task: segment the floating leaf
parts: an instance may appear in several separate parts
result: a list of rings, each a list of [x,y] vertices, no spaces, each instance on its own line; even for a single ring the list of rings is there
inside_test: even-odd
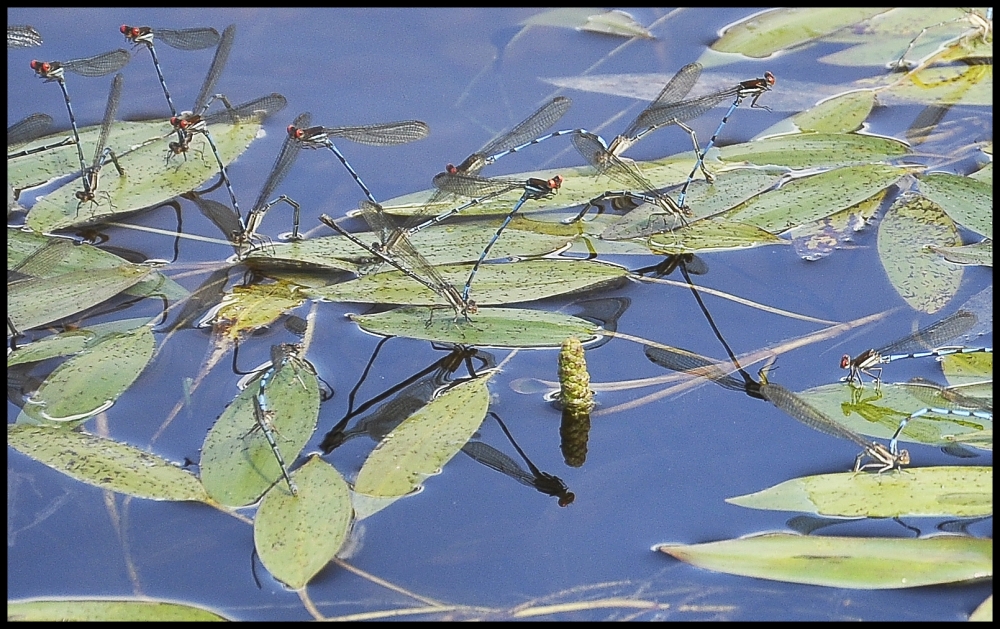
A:
[[[991,595],[970,615],[969,619],[970,621],[993,622],[993,596]]]
[[[906,74],[893,85],[879,92],[879,102],[888,105],[894,105],[902,103],[918,103],[928,105],[956,105],[993,107],[993,65],[958,65],[928,67]]]
[[[896,432],[901,421],[917,411],[927,407],[927,403],[915,397],[906,384],[883,383],[880,390],[854,388],[845,383],[836,383],[817,387],[798,393],[800,397],[836,421],[859,433],[877,438],[888,439]],[[902,442],[919,443],[931,445],[945,445],[960,440],[975,447],[992,447],[992,420],[931,413],[909,421],[899,438]]]
[[[149,322],[145,317],[98,324],[92,324],[85,328],[76,329],[53,335],[36,340],[26,345],[19,345],[17,349],[8,354],[7,366],[36,362],[52,358],[73,355],[88,347],[92,347],[99,341],[109,335],[134,329]]]
[[[755,493],[726,499],[728,503],[748,508],[802,512],[831,517],[862,517],[877,518],[900,517],[978,517],[993,513],[992,467],[945,466],[908,469],[904,471],[884,474],[846,473],[819,475],[793,479]]]
[[[272,283],[233,287],[232,292],[223,300],[223,304],[216,316],[216,321],[225,322],[225,333],[228,338],[234,339],[272,323],[283,314],[301,305],[305,301],[305,297],[296,285],[287,282],[280,281]]]
[[[121,443],[94,435],[51,427],[19,424],[8,424],[8,445],[23,454],[71,477],[99,488],[153,500],[196,501],[210,501],[196,477],[174,464],[155,455]]]
[[[619,10],[612,10],[605,13],[588,16],[585,24],[580,26],[578,30],[586,31],[629,38],[637,37],[651,39],[656,39],[651,32],[636,21],[629,13]]]
[[[16,621],[156,621],[164,622],[177,621],[226,621],[226,618],[214,612],[189,605],[167,602],[144,600],[104,600],[63,599],[59,600],[8,601],[7,620]]]
[[[592,261],[561,259],[540,259],[504,264],[485,264],[478,270],[471,294],[479,305],[503,304],[537,300],[578,291],[597,288],[623,279],[628,273],[626,269],[610,264]],[[443,297],[399,271],[394,270],[366,276],[350,281],[319,288],[304,289],[310,297],[327,299],[331,301],[412,305],[449,305]],[[467,280],[473,264],[435,267],[443,279],[461,290]]]
[[[535,14],[520,23],[527,26],[547,26],[569,28],[577,28],[585,24],[589,16],[593,15],[594,9],[585,7],[575,8],[567,8],[553,9]]]
[[[875,104],[875,92],[868,90],[861,90],[844,93],[822,101],[808,111],[802,112],[792,117],[792,121],[802,132],[831,133],[851,133],[861,128],[862,124],[867,118]]]
[[[837,167],[855,164],[868,164],[909,154],[910,150],[906,144],[894,139],[855,134],[843,134],[800,133],[783,135],[751,142],[727,146],[719,148],[719,159],[725,163],[741,164],[746,161],[760,166],[773,165],[795,168]]]
[[[94,203],[80,203],[74,194],[82,188],[80,182],[75,180],[40,198],[28,213],[26,223],[33,230],[43,232],[102,220],[154,206],[198,187],[219,174],[218,163],[204,135],[195,133],[186,157],[174,157],[166,164],[167,138],[174,137],[166,132],[162,141],[155,141],[118,155],[118,160],[126,175],[122,176],[110,165],[102,169],[99,189]],[[218,124],[208,127],[224,164],[230,163],[246,150],[260,130],[260,123]]]
[[[713,185],[700,180],[693,181],[689,187],[686,202],[696,218],[710,217],[729,209],[771,188],[780,180],[781,176],[754,169],[737,169],[717,174]],[[632,210],[601,232],[601,238],[611,240],[639,237],[666,231],[673,227],[673,219],[669,216],[657,205],[646,203]]]
[[[879,228],[877,243],[880,260],[892,285],[904,300],[914,309],[931,314],[943,308],[956,294],[963,276],[963,267],[945,262],[927,246],[945,247],[958,246],[961,242],[958,232],[953,222],[936,203],[919,195],[908,194],[900,197],[887,212]]]
[[[853,206],[810,224],[794,227],[788,231],[797,254],[805,260],[817,260],[829,255],[835,250],[843,247],[852,240],[854,233],[864,230],[877,212],[888,192],[884,191]]]
[[[471,321],[457,320],[450,309],[406,307],[374,315],[350,315],[367,332],[382,335],[394,335],[446,343],[487,347],[559,347],[565,338],[573,335],[585,343],[596,338],[600,329],[594,324],[576,317],[543,311],[501,308],[482,308],[475,314],[470,316]]]
[[[130,264],[127,260],[87,243],[64,246],[70,241],[18,229],[7,229],[7,265],[9,270],[24,264],[26,259],[34,254],[45,255],[40,252],[45,247],[50,247],[56,244],[60,246],[59,255],[48,263],[44,272],[25,273],[35,277],[50,277],[74,271],[105,269],[110,269]],[[145,279],[124,291],[129,294],[139,296],[158,294],[172,300],[182,299],[188,295],[188,291],[172,280],[157,272],[153,272]]]
[[[934,173],[918,177],[920,194],[938,205],[956,222],[992,240],[993,210],[993,192],[991,183],[985,183],[971,178],[945,173]]]
[[[786,245],[790,243],[757,227],[736,222],[717,220],[708,220],[696,222],[676,232],[655,235],[649,239],[650,250],[657,255],[678,254],[728,250],[773,245]]]
[[[123,265],[115,268],[78,271],[47,278],[28,278],[8,283],[7,297],[8,317],[17,330],[28,330],[69,316],[101,303],[143,280],[153,271],[153,267],[141,265]]]
[[[220,416],[208,434],[202,448],[202,457],[200,462],[201,478],[207,492],[222,505],[242,506],[256,502],[270,487],[283,478],[281,467],[257,423],[254,406],[259,387],[253,380],[233,401]],[[317,376],[306,361],[292,358],[279,369],[266,389],[268,401],[274,413],[272,423],[276,442],[285,462],[291,465],[315,430],[318,419],[320,396]],[[288,492],[287,486],[279,485],[281,492]]]
[[[941,256],[947,261],[957,264],[966,265],[993,266],[992,259],[992,240],[985,240],[978,243],[956,247],[945,247],[929,246],[928,248]]]
[[[957,354],[942,357],[940,362],[945,375],[950,386],[978,383],[987,380],[991,382],[993,377],[993,365],[992,352],[987,353],[979,353]]]
[[[760,196],[725,214],[726,219],[753,225],[772,233],[779,233],[791,227],[813,222],[860,203],[881,192],[894,183],[904,174],[904,170],[896,167],[877,164],[870,164],[840,168],[791,181],[777,190]]]
[[[272,491],[267,494],[257,512],[254,523],[254,543],[261,560],[273,576],[293,589],[301,589],[336,555],[349,531],[352,517],[351,497],[346,483],[337,470],[318,457],[314,455],[294,473],[298,496]]]
[[[763,12],[741,21],[726,29],[723,34],[711,47],[714,51],[738,53],[755,58],[763,58],[783,50],[810,42],[886,11],[886,9],[840,8],[795,8],[791,9],[777,9]]]
[[[26,403],[17,419],[18,423],[71,422],[75,425],[109,408],[139,377],[153,356],[155,341],[150,327],[141,325],[132,331],[113,334],[102,339],[62,364],[50,374]]]
[[[452,387],[401,423],[379,443],[366,460],[358,474],[354,487],[355,493],[384,498],[401,497],[411,493],[422,485],[424,479],[436,473],[457,454],[479,427],[485,417],[489,405],[488,376],[482,376]]]
[[[900,538],[860,538],[803,536],[784,534],[769,534],[759,536],[693,545],[661,545],[657,549],[696,566],[724,573],[797,583],[855,589],[895,589],[982,579],[992,574],[992,540],[950,536],[914,539]]]

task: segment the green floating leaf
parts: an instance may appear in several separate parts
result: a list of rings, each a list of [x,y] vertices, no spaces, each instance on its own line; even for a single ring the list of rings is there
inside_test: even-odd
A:
[[[710,185],[701,180],[693,181],[689,187],[686,203],[691,209],[696,219],[710,217],[730,209],[771,188],[778,182],[781,176],[754,169],[736,169],[717,174],[714,183]],[[673,225],[672,218],[664,214],[663,209],[657,205],[645,203],[632,210],[613,223],[600,234],[602,239],[611,240],[648,236],[660,232],[669,231]]]
[[[991,162],[982,168],[969,176],[974,179],[992,186],[993,181],[993,177],[992,173],[993,169],[993,164]]]
[[[826,99],[807,111],[799,113],[792,117],[792,121],[802,132],[832,133],[851,133],[861,128],[862,124],[867,118],[875,104],[875,92],[868,90],[859,90],[845,93]]]
[[[991,594],[970,616],[969,621],[992,622],[993,620],[993,597]]]
[[[920,194],[938,205],[956,222],[992,240],[993,210],[993,192],[991,183],[985,183],[971,178],[945,173],[934,173],[918,177]]]
[[[72,144],[41,152],[8,160],[8,183],[16,189],[21,189],[41,185],[60,177],[79,172],[80,168],[76,146]],[[165,136],[173,129],[167,120],[139,122],[116,122],[112,124],[106,144],[120,156],[125,154],[129,149]],[[80,146],[88,160],[93,158],[100,131],[100,125],[79,128]],[[56,142],[72,134],[63,132],[36,139],[18,150],[27,150]],[[159,143],[165,153],[167,148],[165,143]],[[161,166],[165,156],[161,154]]]
[[[778,9],[764,12],[741,21],[726,30],[723,34],[711,47],[714,51],[738,53],[755,58],[764,58],[782,50],[810,42],[888,10],[886,9],[842,8],[800,8],[796,9]]]
[[[775,191],[759,196],[725,214],[725,219],[752,225],[776,234],[796,225],[807,224],[829,216],[858,204],[881,192],[894,183],[905,173],[904,169],[886,165],[869,164],[839,168],[814,175],[793,180]]]
[[[89,434],[52,427],[17,424],[8,424],[8,445],[23,454],[73,478],[102,489],[153,500],[192,501],[210,502],[197,478],[174,464],[148,452],[108,439]]]
[[[959,65],[927,67],[904,75],[893,85],[879,92],[879,101],[887,106],[902,103],[917,103],[927,105],[956,105],[993,107],[993,65]]]
[[[625,268],[601,262],[565,259],[541,259],[502,264],[485,264],[478,270],[473,286],[472,295],[478,305],[503,304],[537,300],[583,290],[593,289],[622,280],[629,273]],[[303,289],[310,297],[338,301],[387,304],[416,305],[449,305],[443,297],[399,271],[394,270],[365,276],[350,281],[319,288]],[[435,267],[443,279],[460,289],[466,282],[473,265],[463,264]]]
[[[217,311],[216,320],[228,338],[235,339],[273,323],[281,315],[301,305],[305,300],[305,295],[301,293],[296,285],[281,280],[273,283],[261,284],[253,284],[249,286],[234,286],[231,293],[223,300],[223,306]]]
[[[927,402],[915,397],[906,383],[883,383],[879,390],[854,388],[846,383],[836,383],[817,387],[798,393],[800,397],[836,421],[861,434],[888,440],[897,430],[901,421],[914,413],[928,406]],[[992,447],[992,421],[980,418],[930,413],[909,421],[898,439],[904,442],[943,446],[958,441],[977,448]]]
[[[846,473],[819,475],[793,479],[755,493],[726,499],[728,503],[748,508],[785,511],[798,511],[829,517],[862,517],[877,518],[900,517],[977,517],[993,514],[992,467],[947,466],[908,469],[904,471],[884,474]]]
[[[992,381],[993,375],[993,365],[992,352],[988,353],[980,353],[958,354],[942,357],[940,362],[945,376],[950,386],[963,385],[971,383],[977,383],[987,380]]]
[[[270,488],[280,481],[276,491],[291,494],[284,482],[281,468],[256,420],[254,400],[259,388],[255,379],[239,394],[220,416],[208,434],[202,448],[202,457],[200,463],[201,479],[208,494],[219,503],[230,506],[242,506],[254,503]],[[272,423],[276,442],[286,464],[291,465],[314,432],[318,421],[320,394],[316,373],[305,360],[293,358],[280,367],[267,388],[267,398],[274,413]]]
[[[885,190],[858,204],[810,224],[794,227],[788,233],[799,256],[807,260],[817,260],[829,255],[838,248],[846,248],[853,238],[853,234],[866,228],[870,219],[874,217],[889,191]]]
[[[111,407],[117,400],[138,378],[152,358],[156,346],[152,331],[147,325],[141,325],[132,331],[112,334],[103,338],[63,363],[50,374],[26,403],[17,419],[18,423],[65,424],[70,421],[74,426]]]
[[[900,538],[859,538],[804,536],[785,534],[770,534],[694,545],[660,545],[658,550],[691,564],[714,571],[780,581],[852,589],[895,589],[982,579],[992,574],[992,540],[950,536],[914,539]]]
[[[486,375],[455,385],[401,423],[381,441],[362,466],[354,485],[355,493],[384,498],[397,498],[410,494],[421,486],[425,478],[438,473],[442,467],[456,455],[479,427],[486,415],[489,404],[489,392],[487,386],[490,376]]]
[[[985,240],[978,243],[956,247],[943,247],[929,246],[928,248],[941,256],[945,260],[952,263],[964,265],[975,265],[992,267],[992,240]]]
[[[29,600],[8,602],[8,621],[156,621],[164,622],[175,621],[224,621],[228,619],[214,612],[189,605],[167,602],[161,602],[146,600],[105,600],[63,599],[61,600]]]
[[[719,149],[719,159],[725,163],[741,164],[747,162],[761,166],[772,165],[803,169],[810,168],[847,166],[853,164],[867,164],[899,157],[910,153],[910,149],[906,144],[894,139],[847,133],[839,134],[802,133],[777,136],[751,142],[727,146]]]
[[[521,22],[521,25],[530,26],[549,26],[575,29],[585,24],[589,16],[593,15],[594,9],[585,7],[575,8],[563,8],[553,9],[533,15]]]
[[[129,262],[118,256],[86,243],[71,245],[65,238],[53,238],[32,232],[16,229],[7,229],[7,265],[9,270],[28,263],[28,269],[20,269],[21,273],[35,277],[51,277],[74,271],[109,269],[129,265]],[[162,295],[171,300],[178,300],[188,296],[188,291],[172,280],[155,271],[142,281],[126,290],[128,294],[143,296],[155,294]],[[25,260],[34,254],[45,257],[47,261],[43,266]],[[59,255],[50,257],[41,249],[56,246]]]
[[[28,278],[8,283],[7,308],[11,323],[19,330],[28,330],[69,316],[101,303],[143,280],[153,271],[152,267],[139,265],[127,265],[114,268],[72,272],[49,278]]]
[[[88,347],[92,347],[99,341],[109,335],[134,329],[149,322],[147,318],[137,318],[90,325],[86,328],[76,329],[53,335],[34,341],[27,345],[21,345],[8,355],[7,363],[8,367],[19,364],[23,364],[76,354]]]
[[[351,319],[372,334],[399,336],[446,343],[487,347],[558,348],[567,337],[574,336],[585,343],[596,338],[600,329],[594,324],[576,317],[543,311],[501,308],[482,308],[471,317],[471,321],[456,320],[453,310],[440,308],[405,307],[373,315],[351,315]]]
[[[254,522],[254,543],[262,562],[274,577],[296,590],[302,588],[336,555],[349,531],[353,514],[348,486],[337,470],[318,457],[313,455],[294,475],[299,495],[272,491],[267,494],[257,512]]]
[[[881,262],[892,285],[904,300],[915,310],[932,314],[943,308],[956,294],[963,276],[963,267],[945,261],[927,247],[949,247],[961,245],[961,240],[953,222],[936,203],[919,195],[908,194],[900,197],[887,212],[879,227],[877,245]]]
[[[649,241],[650,250],[657,255],[677,254],[732,250],[771,245],[786,245],[790,243],[757,227],[735,222],[715,220],[696,222],[675,232],[655,235]]]
[[[74,194],[81,189],[80,181],[74,180],[39,199],[29,212],[25,223],[37,232],[48,232],[72,226],[90,223],[154,206],[198,187],[219,174],[218,163],[204,134],[195,133],[186,160],[182,157],[173,158],[165,165],[168,138],[172,137],[171,132],[165,132],[162,138],[118,155],[119,162],[125,174],[121,177],[111,164],[102,169],[99,189],[94,203],[80,203]],[[244,123],[235,125],[223,124],[210,125],[209,130],[224,164],[230,163],[246,150],[257,135],[261,127],[259,123]]]
[[[655,39],[652,33],[636,21],[629,13],[619,10],[613,10],[605,13],[588,16],[585,24],[579,27],[579,30],[630,38],[637,37],[651,39]]]

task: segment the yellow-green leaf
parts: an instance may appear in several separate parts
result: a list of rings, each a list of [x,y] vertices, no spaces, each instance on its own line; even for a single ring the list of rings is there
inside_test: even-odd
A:
[[[189,605],[176,603],[145,600],[105,600],[62,599],[58,600],[36,600],[8,601],[8,621],[156,621],[160,622],[179,621],[224,621],[229,620],[214,612]]]

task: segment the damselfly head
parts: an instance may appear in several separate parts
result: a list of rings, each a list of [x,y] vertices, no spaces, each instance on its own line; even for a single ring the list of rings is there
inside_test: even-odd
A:
[[[138,27],[126,25],[121,25],[120,30],[128,41],[136,44],[143,43],[152,43],[153,33],[151,27]]]
[[[767,84],[768,88],[772,87],[776,84],[776,79],[774,75],[770,71],[766,71],[764,75],[764,79]]]
[[[840,369],[848,369],[851,365],[852,361],[850,355],[844,354],[840,362]]]
[[[30,67],[35,71],[38,76],[47,80],[57,80],[62,78],[64,74],[60,63],[56,61],[50,62],[44,62],[36,60],[32,60],[30,63]]]

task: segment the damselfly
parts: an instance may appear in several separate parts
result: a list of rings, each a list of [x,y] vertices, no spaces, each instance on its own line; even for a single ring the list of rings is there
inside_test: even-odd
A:
[[[852,359],[849,355],[844,354],[840,364],[841,368],[849,370],[849,374],[841,379],[853,384],[856,380],[859,386],[863,386],[862,373],[871,377],[876,387],[880,386],[882,369],[879,365],[902,359],[976,352],[992,352],[992,348],[973,348],[958,346],[941,347],[941,345],[971,329],[979,320],[973,312],[966,310],[960,310],[939,321],[878,349],[869,349]]]

